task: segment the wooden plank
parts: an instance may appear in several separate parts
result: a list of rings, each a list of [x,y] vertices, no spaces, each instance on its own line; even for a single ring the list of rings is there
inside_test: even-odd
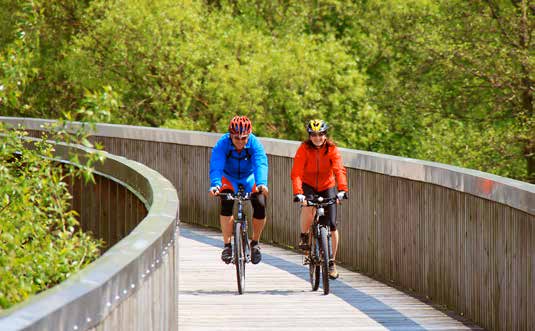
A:
[[[336,329],[355,330],[481,330],[476,326],[464,324],[460,321],[415,298],[363,275],[339,267],[340,279],[331,282],[331,294],[325,296],[321,290],[312,292],[308,280],[308,269],[302,265],[302,256],[294,252],[262,243],[263,261],[257,265],[248,264],[246,270],[246,286],[244,295],[237,295],[234,265],[225,265],[220,259],[222,244],[219,232],[182,223],[180,231],[179,252],[178,321],[180,330],[271,330],[275,329],[300,330]]]

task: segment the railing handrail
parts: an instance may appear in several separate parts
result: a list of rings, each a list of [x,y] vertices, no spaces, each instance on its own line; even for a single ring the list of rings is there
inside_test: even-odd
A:
[[[445,187],[504,204],[535,216],[535,185],[528,183],[475,170],[434,162],[356,150],[341,148],[342,156],[346,167],[417,181],[425,182]],[[197,146],[213,147],[222,134],[190,131],[111,124],[97,124],[94,135],[141,140]],[[300,142],[268,138],[260,138],[268,154],[293,158]],[[55,122],[51,120],[8,117],[0,117],[0,121],[15,124],[20,124],[29,129],[40,130],[44,124]]]
[[[96,173],[103,173],[108,178],[124,185],[137,196],[141,196],[148,207],[148,214],[131,232],[92,263],[60,284],[2,312],[0,316],[0,324],[3,330],[55,329],[59,327],[71,326],[72,330],[85,329],[95,326],[102,320],[119,304],[138,289],[146,277],[161,265],[155,258],[166,254],[167,249],[174,244],[178,222],[178,198],[176,190],[168,180],[157,172],[138,162],[104,152],[106,159],[104,164],[95,164]],[[76,145],[55,144],[55,156],[64,161],[68,160],[68,153],[74,151],[80,154],[94,152],[91,149]]]

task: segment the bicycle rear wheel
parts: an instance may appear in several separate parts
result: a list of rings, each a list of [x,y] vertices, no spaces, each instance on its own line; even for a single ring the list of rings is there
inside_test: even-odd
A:
[[[323,286],[323,290],[325,295],[329,294],[329,259],[330,253],[329,255],[328,234],[328,229],[322,226],[320,229],[320,235],[321,253],[320,258],[321,256],[321,263]]]
[[[310,250],[308,254],[309,260],[309,274],[311,286],[313,291],[317,291],[319,287],[320,279],[320,267],[318,263],[319,253],[318,241],[316,236],[311,232],[312,237],[311,240]]]
[[[246,258],[244,252],[244,244],[242,238],[242,224],[237,221],[234,225],[234,262],[236,266],[236,273],[238,289],[239,294],[243,294],[245,287],[245,268]]]

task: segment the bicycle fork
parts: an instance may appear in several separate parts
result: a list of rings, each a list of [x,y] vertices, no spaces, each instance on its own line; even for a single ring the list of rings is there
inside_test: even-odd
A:
[[[327,234],[327,248],[328,252],[324,252],[321,255],[322,251],[320,246],[318,249],[318,255],[317,255],[319,259],[318,263],[322,263],[322,259],[327,259],[328,261],[332,260],[332,251],[333,253],[332,246],[332,238],[330,230],[328,226],[325,226]],[[317,238],[318,242],[321,242],[320,229],[319,225],[318,228],[318,233]]]
[[[309,247],[314,250],[312,254],[308,254],[304,256],[303,265],[307,265],[311,264],[316,265],[320,265],[321,261],[321,247],[320,229],[318,224],[313,226],[311,233]],[[330,244],[330,234],[329,236],[329,246]],[[329,249],[332,251],[330,246]]]
[[[247,228],[248,227],[244,226],[242,234],[243,236],[244,249],[246,262],[247,263],[251,262],[251,253],[250,244],[248,239],[248,235]]]
[[[245,262],[247,263],[251,262],[251,253],[250,244],[248,238],[247,226],[247,222],[240,221],[236,221],[240,223],[241,223],[241,233],[233,233],[234,236],[237,236],[241,237],[244,251]],[[236,256],[232,255],[232,263],[236,263]]]

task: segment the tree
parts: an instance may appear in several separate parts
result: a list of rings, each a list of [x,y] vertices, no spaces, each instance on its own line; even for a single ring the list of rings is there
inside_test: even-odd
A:
[[[70,163],[60,167],[54,160],[54,146],[46,138],[60,137],[64,140],[90,145],[86,138],[85,130],[80,130],[74,133],[67,133],[62,125],[52,128],[54,133],[43,135],[41,140],[25,141],[22,138],[28,135],[24,130],[9,128],[0,121],[0,311],[26,299],[31,295],[52,287],[95,260],[99,255],[103,242],[90,234],[81,231],[76,211],[71,210],[70,202],[71,198],[66,182],[70,177],[82,175],[88,180],[92,179],[92,163],[104,160],[101,153],[90,154],[86,163],[82,164],[73,156]]]
[[[464,123],[463,130],[468,130],[466,137],[471,136],[464,144],[452,144],[449,154],[458,156],[453,163],[463,166],[474,166],[471,162],[463,163],[463,155],[467,151],[482,163],[476,168],[486,171],[496,171],[495,163],[515,163],[514,170],[525,169],[513,175],[509,170],[496,173],[530,181],[534,181],[534,135],[535,131],[533,109],[533,10],[528,1],[427,1],[411,1],[404,4],[397,0],[385,1],[367,1],[360,22],[353,31],[354,37],[350,40],[357,44],[368,41],[368,56],[357,50],[357,54],[365,58],[365,65],[375,92],[371,96],[378,108],[386,111],[386,115],[395,131],[399,123],[406,123],[401,129],[413,126],[418,134],[422,136],[414,147],[412,157],[429,158],[441,162],[450,162],[452,158],[440,159],[439,154],[433,152],[434,146],[426,143],[439,133],[448,134],[444,127]],[[487,158],[477,146],[486,140],[501,142],[494,147],[492,155],[498,158],[491,163],[486,163]],[[482,136],[480,141],[474,140],[476,133]],[[474,145],[467,145],[470,140]]]

